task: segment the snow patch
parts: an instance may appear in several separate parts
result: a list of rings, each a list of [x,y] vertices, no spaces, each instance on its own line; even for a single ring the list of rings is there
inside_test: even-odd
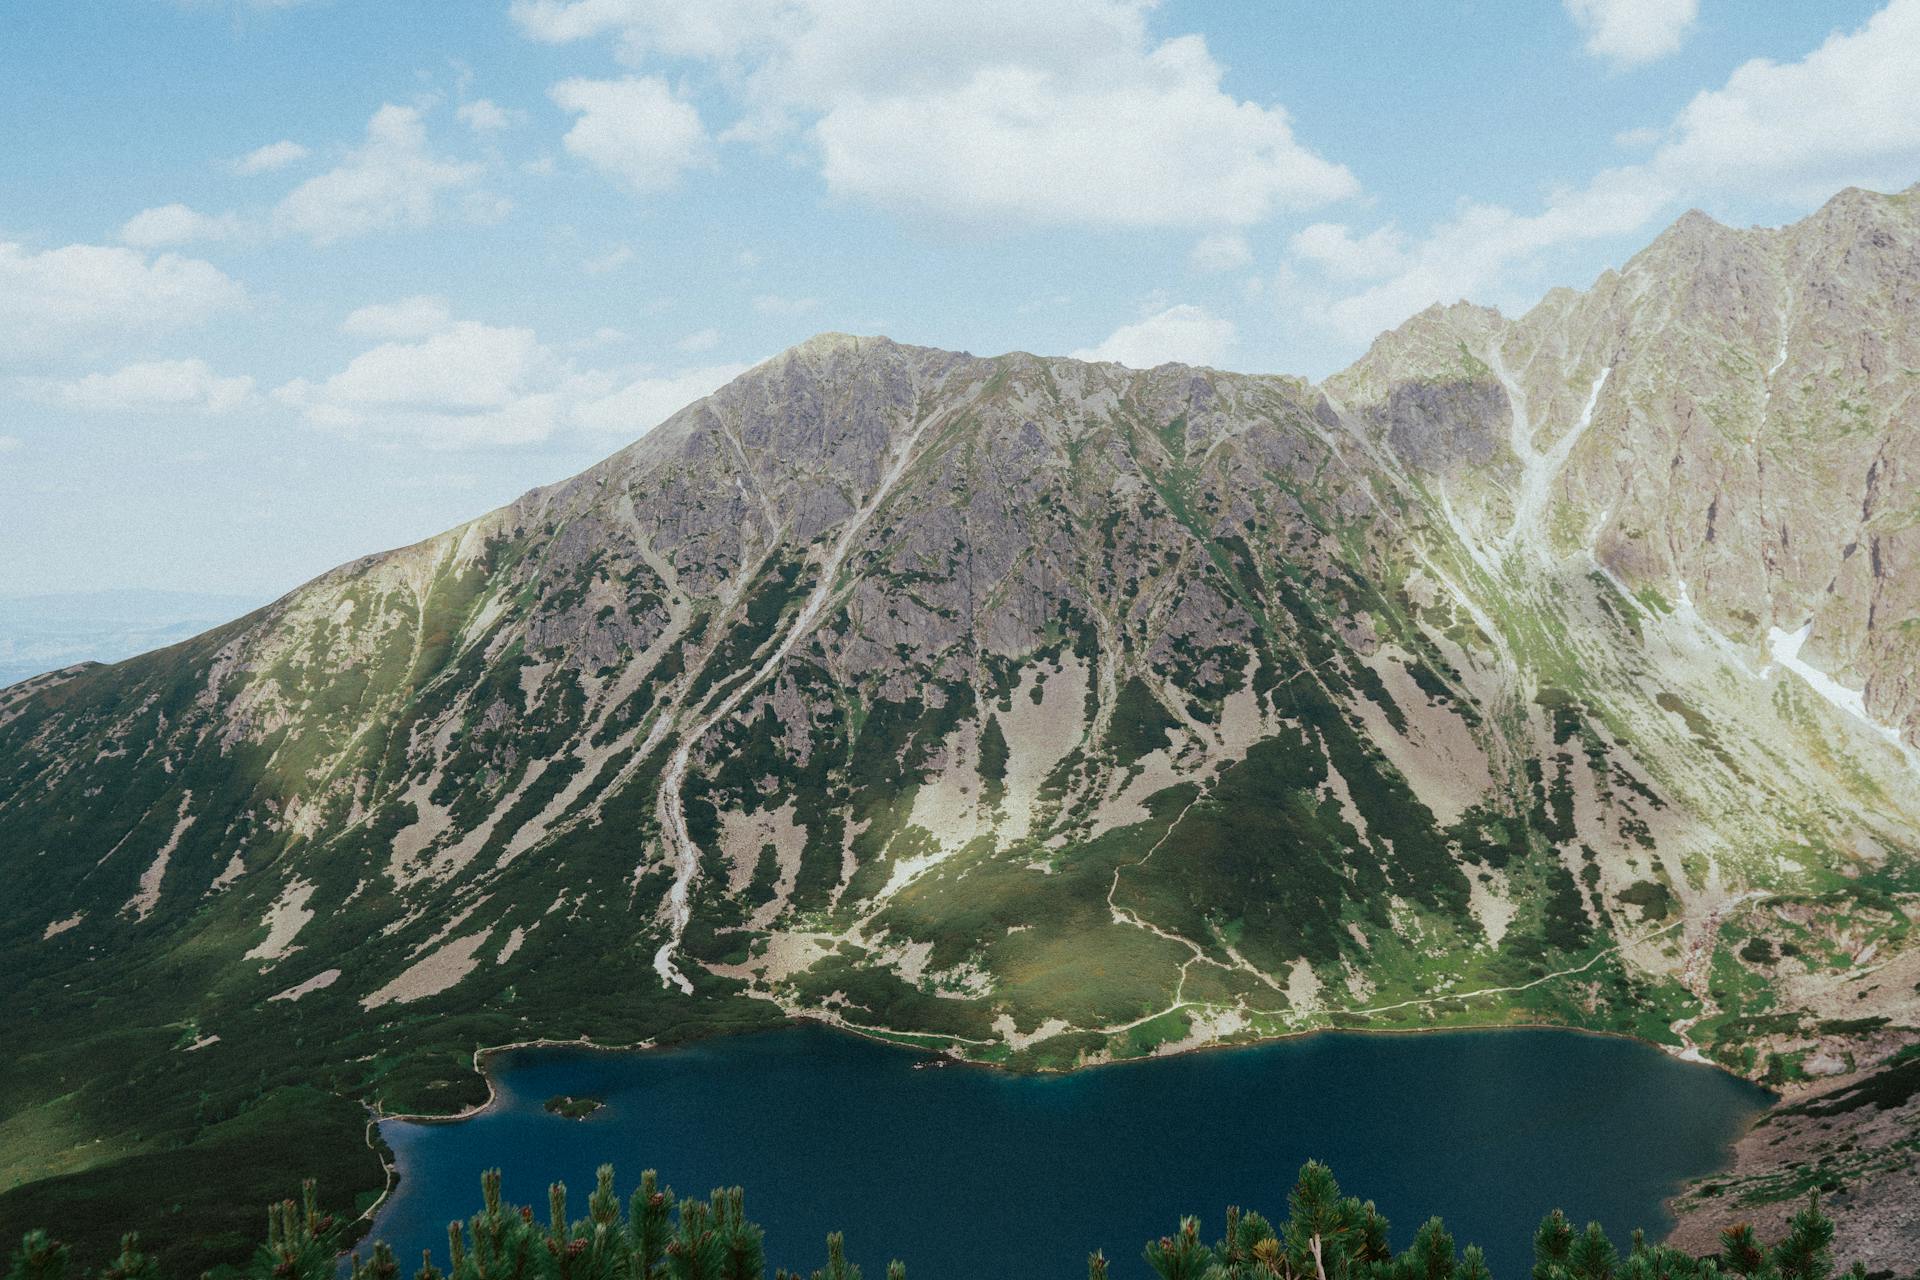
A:
[[[1789,633],[1777,627],[1768,629],[1768,647],[1773,661],[1798,675],[1826,701],[1855,718],[1896,746],[1904,745],[1899,730],[1882,724],[1872,718],[1864,703],[1864,690],[1852,690],[1801,659],[1799,655],[1812,631],[1814,623],[1810,620],[1795,632]]]

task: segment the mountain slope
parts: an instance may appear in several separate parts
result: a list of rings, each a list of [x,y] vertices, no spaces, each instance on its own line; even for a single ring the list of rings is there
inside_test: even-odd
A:
[[[448,1110],[482,1092],[465,1067],[475,1045],[544,1036],[637,1041],[802,1014],[985,1060],[1049,1068],[1307,1028],[1547,1020],[1631,1032],[1784,1084],[1867,1072],[1913,1038],[1920,952],[1911,942],[1920,810],[1910,542],[1920,198],[1850,192],[1791,229],[1735,232],[1693,215],[1587,293],[1558,292],[1517,322],[1468,306],[1424,312],[1325,385],[1168,365],[1148,372],[1017,354],[990,359],[826,334],[754,369],[589,471],[420,545],[353,562],[226,628],[110,668],[69,669],[0,692],[0,856],[15,891],[0,918],[4,1011],[44,1029],[44,1044],[0,1070],[0,1184],[6,1221],[256,1127],[303,1088],[338,1099],[303,1110],[333,1151],[358,1105]]]

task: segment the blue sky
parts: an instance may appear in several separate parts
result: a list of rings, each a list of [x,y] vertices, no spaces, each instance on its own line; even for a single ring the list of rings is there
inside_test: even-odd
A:
[[[1125,0],[714,0],[680,5],[641,0],[15,0],[0,33],[0,594],[136,587],[274,595],[349,557],[415,540],[592,463],[742,368],[816,332],[833,328],[991,354],[1012,349],[1326,376],[1427,303],[1466,297],[1518,313],[1554,284],[1586,285],[1691,205],[1738,224],[1791,221],[1848,183],[1899,190],[1920,176],[1920,1],[1758,5],[1719,0],[1203,4]]]

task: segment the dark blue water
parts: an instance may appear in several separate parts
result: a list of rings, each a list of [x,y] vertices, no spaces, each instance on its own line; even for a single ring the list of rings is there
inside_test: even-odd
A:
[[[1141,1246],[1196,1212],[1209,1239],[1218,1234],[1228,1202],[1284,1218],[1285,1196],[1303,1160],[1326,1159],[1348,1193],[1373,1199],[1392,1222],[1396,1250],[1429,1214],[1442,1214],[1459,1242],[1482,1244],[1498,1280],[1525,1280],[1534,1228],[1550,1208],[1602,1222],[1622,1244],[1633,1225],[1664,1231],[1663,1200],[1680,1180],[1709,1172],[1768,1098],[1758,1087],[1632,1041],[1544,1030],[1387,1035],[1331,1034],[1037,1078],[960,1065],[915,1071],[918,1055],[811,1026],[652,1051],[520,1050],[492,1060],[501,1105],[458,1124],[385,1123],[403,1177],[374,1226],[408,1264],[429,1246],[444,1265],[446,1224],[479,1208],[478,1171],[502,1167],[505,1196],[544,1215],[547,1183],[565,1180],[577,1218],[600,1162],[614,1162],[622,1200],[648,1166],[684,1196],[735,1183],[746,1186],[748,1215],[767,1228],[770,1265],[821,1266],[827,1231],[846,1231],[850,1256],[874,1277],[897,1255],[918,1280],[990,1274],[1003,1280],[1076,1280],[1096,1246],[1116,1260],[1115,1277],[1146,1276]],[[541,1102],[554,1093],[603,1097],[607,1107],[583,1122],[546,1115]]]

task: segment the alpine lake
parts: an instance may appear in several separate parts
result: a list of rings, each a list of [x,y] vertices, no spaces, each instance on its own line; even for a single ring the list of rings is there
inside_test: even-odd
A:
[[[409,1271],[426,1248],[445,1266],[448,1223],[480,1208],[480,1171],[502,1168],[504,1197],[544,1215],[549,1182],[567,1183],[572,1216],[582,1216],[598,1164],[612,1162],[623,1201],[649,1167],[682,1197],[742,1184],[748,1217],[766,1227],[769,1266],[810,1271],[824,1262],[826,1233],[844,1231],[849,1257],[873,1278],[896,1256],[917,1279],[1075,1280],[1096,1247],[1112,1259],[1114,1277],[1148,1277],[1142,1246],[1197,1213],[1205,1239],[1218,1237],[1228,1203],[1284,1219],[1286,1196],[1304,1160],[1327,1161],[1346,1192],[1373,1200],[1391,1221],[1396,1250],[1429,1215],[1441,1214],[1458,1244],[1481,1244],[1496,1280],[1523,1280],[1531,1268],[1531,1236],[1543,1215],[1558,1206],[1577,1224],[1599,1220],[1623,1249],[1636,1225],[1656,1239],[1670,1225],[1662,1204],[1685,1180],[1709,1174],[1770,1099],[1758,1086],[1630,1040],[1547,1029],[1380,1034],[1335,1032],[1048,1075],[1020,1075],[938,1059],[811,1024],[660,1049],[611,1051],[579,1047],[508,1049],[487,1060],[496,1095],[486,1110],[456,1122],[382,1121],[401,1176],[373,1224]],[[543,1103],[556,1096],[604,1103],[582,1119],[550,1112]]]

